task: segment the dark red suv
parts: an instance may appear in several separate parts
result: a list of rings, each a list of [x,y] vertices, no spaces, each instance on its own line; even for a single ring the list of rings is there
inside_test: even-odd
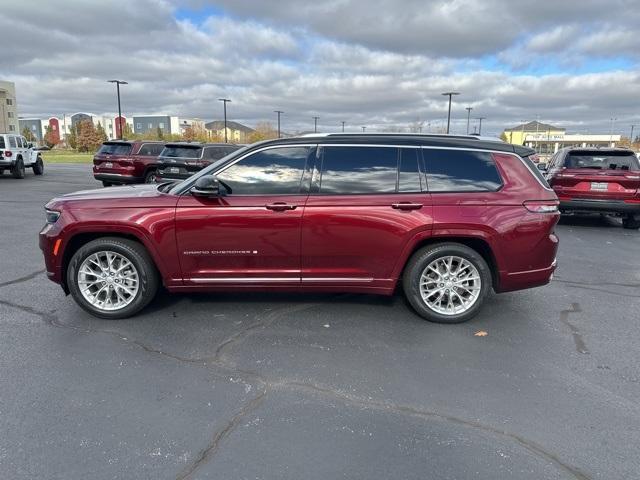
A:
[[[94,178],[102,182],[104,186],[110,186],[116,184],[147,183],[155,183],[157,174],[157,160],[164,146],[164,142],[148,141],[116,141],[105,141],[94,157],[93,161],[94,165],[93,170]]]
[[[602,213],[622,217],[623,228],[634,229],[640,228],[640,164],[634,152],[628,149],[614,148],[565,148],[557,152],[551,159],[547,168],[547,177],[550,184],[560,199],[560,209],[562,213]]]
[[[86,311],[103,318],[128,318],[149,303],[162,283],[170,292],[193,291],[252,290],[356,292],[389,295],[401,287],[414,309],[428,320],[450,323],[465,321],[477,313],[490,290],[505,292],[548,284],[556,266],[557,238],[553,230],[559,218],[557,197],[528,158],[520,157],[517,146],[465,137],[414,135],[361,135],[329,134],[268,141],[246,147],[208,167],[183,182],[79,192],[54,199],[46,205],[47,223],[39,235],[49,278],[60,284]]]

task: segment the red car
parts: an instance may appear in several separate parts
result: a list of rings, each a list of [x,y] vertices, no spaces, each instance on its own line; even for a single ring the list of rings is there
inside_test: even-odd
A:
[[[628,149],[614,148],[565,148],[557,152],[550,161],[547,168],[547,180],[560,199],[560,209],[562,213],[602,213],[622,217],[623,228],[634,229],[640,228],[640,164],[634,152]]]
[[[148,183],[155,183],[157,174],[157,160],[164,146],[164,142],[150,141],[124,141],[117,140],[104,142],[93,158],[93,171],[95,179],[102,182],[105,187],[117,184]]]
[[[60,285],[87,311],[102,318],[128,318],[150,302],[161,284],[171,292],[256,290],[346,292],[392,295],[400,285],[412,307],[427,320],[454,324],[475,316],[490,290],[505,292],[548,284],[555,269],[558,240],[553,230],[559,218],[557,198],[531,161],[518,155],[518,146],[466,137],[415,135],[364,135],[330,134],[267,141],[242,148],[182,182],[84,191],[54,199],[46,205],[47,223],[39,236],[49,278]]]

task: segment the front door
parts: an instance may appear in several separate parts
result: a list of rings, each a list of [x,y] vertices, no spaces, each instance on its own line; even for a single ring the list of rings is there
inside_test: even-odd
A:
[[[223,194],[215,198],[202,198],[187,194],[179,199],[176,214],[176,230],[178,249],[185,285],[277,285],[290,286],[300,284],[300,230],[310,179],[306,165],[316,148],[308,145],[267,148],[247,155],[216,172]]]

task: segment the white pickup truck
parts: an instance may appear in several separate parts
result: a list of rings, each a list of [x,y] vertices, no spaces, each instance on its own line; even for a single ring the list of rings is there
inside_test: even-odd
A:
[[[14,178],[24,178],[26,168],[32,168],[35,175],[42,175],[44,172],[44,165],[39,151],[35,150],[32,143],[28,142],[23,136],[15,134],[0,133],[0,175],[4,174],[4,170],[9,170]]]

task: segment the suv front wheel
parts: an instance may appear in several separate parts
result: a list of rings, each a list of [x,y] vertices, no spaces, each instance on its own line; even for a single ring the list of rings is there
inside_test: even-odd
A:
[[[406,265],[403,277],[403,288],[407,299],[417,313],[429,321],[441,323],[459,323],[469,320],[478,313],[491,286],[491,274],[487,263],[479,253],[464,245],[456,243],[442,243],[428,246],[416,251]]]
[[[131,316],[144,308],[155,296],[158,286],[158,274],[152,260],[144,247],[139,243],[126,239],[111,237],[104,237],[87,243],[74,254],[67,269],[67,284],[74,299],[83,309],[96,316],[108,319],[119,319]]]

